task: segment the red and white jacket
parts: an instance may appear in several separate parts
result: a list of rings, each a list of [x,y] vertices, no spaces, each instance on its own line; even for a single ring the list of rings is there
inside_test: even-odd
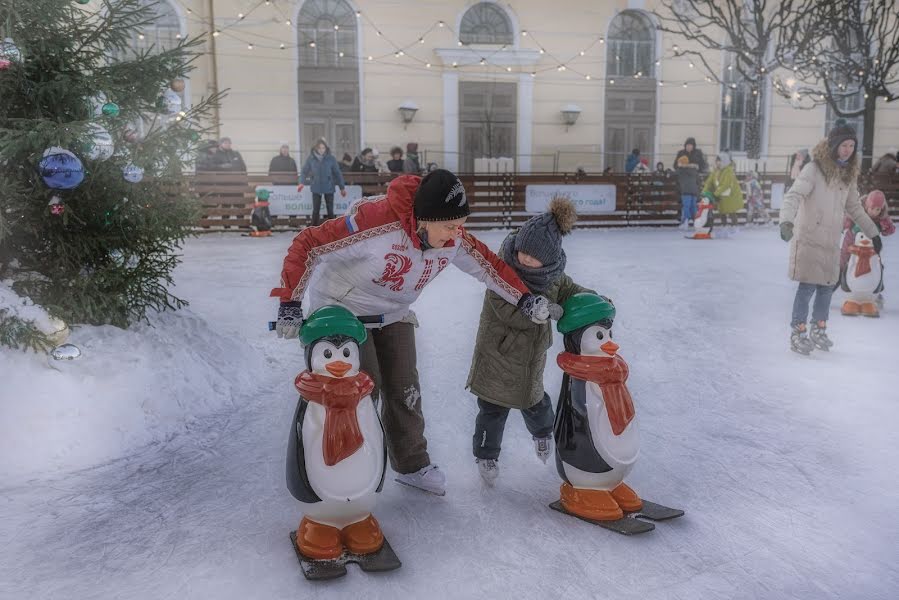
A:
[[[282,301],[302,301],[305,293],[309,292],[308,314],[324,305],[334,304],[343,306],[359,317],[381,317],[380,322],[385,325],[403,320],[410,314],[409,308],[425,287],[450,263],[476,278],[509,302],[515,304],[528,289],[511,268],[465,230],[442,248],[424,249],[416,232],[417,224],[413,214],[413,199],[422,179],[418,176],[406,175],[392,180],[386,195],[362,200],[352,208],[351,214],[326,221],[320,226],[305,229],[295,236],[284,261],[280,286],[270,292]]]

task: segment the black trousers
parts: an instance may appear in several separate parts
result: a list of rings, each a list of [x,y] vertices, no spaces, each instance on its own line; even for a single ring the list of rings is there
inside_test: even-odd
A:
[[[476,418],[473,440],[473,453],[476,458],[485,459],[497,459],[500,453],[504,429],[507,417],[511,409],[491,403],[478,398],[479,413]],[[529,432],[535,437],[547,437],[552,434],[554,419],[552,404],[548,395],[544,393],[543,397],[536,405],[520,411]]]
[[[312,193],[313,202],[312,225],[315,226],[319,225],[321,221],[320,214],[322,196],[324,196],[327,214],[327,219],[335,218],[333,205],[334,201],[334,193],[326,194],[320,194]]]

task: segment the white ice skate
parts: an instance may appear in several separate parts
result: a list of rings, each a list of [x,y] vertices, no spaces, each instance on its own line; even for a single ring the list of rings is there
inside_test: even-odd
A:
[[[397,474],[395,480],[399,483],[412,487],[440,496],[444,496],[446,492],[445,486],[446,482],[445,476],[436,464],[431,464],[416,472],[405,474]]]
[[[497,460],[492,459],[475,459],[478,466],[480,476],[487,485],[492,486],[494,485],[495,481],[498,477],[499,469]]]

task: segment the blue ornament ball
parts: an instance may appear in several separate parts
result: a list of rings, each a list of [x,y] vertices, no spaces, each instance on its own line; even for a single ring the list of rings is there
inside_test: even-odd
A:
[[[83,182],[85,175],[84,167],[80,159],[71,152],[60,147],[51,147],[45,151],[39,165],[39,172],[45,183],[49,188],[66,190],[75,188]]]

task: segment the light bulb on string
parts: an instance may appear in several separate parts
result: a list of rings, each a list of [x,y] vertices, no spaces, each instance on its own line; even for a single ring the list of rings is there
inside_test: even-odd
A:
[[[678,52],[679,48],[680,47],[676,44],[674,44],[672,48],[674,52]]]
[[[445,24],[443,20],[439,21],[438,26],[441,28],[445,27]]]
[[[373,61],[373,56],[369,55],[367,58],[368,61]]]
[[[286,47],[287,46],[283,43],[281,43],[279,47],[279,49],[284,50]]]
[[[218,30],[215,30],[212,35],[214,36],[212,37],[217,37],[222,33]]]
[[[487,62],[486,59],[482,58],[480,60],[480,65],[486,65]]]
[[[522,30],[521,35],[523,37],[527,37],[528,33],[527,30]]]
[[[601,37],[599,40],[600,45],[601,44],[604,44],[605,42],[604,38]]]
[[[663,87],[664,86],[664,82],[661,80],[660,79],[658,83],[659,87]]]
[[[609,81],[610,85],[614,85],[615,81],[614,79],[610,79]]]
[[[338,54],[339,57],[342,58],[346,55],[345,54],[343,51],[340,51]]]
[[[459,47],[463,46],[463,43],[460,39],[458,42],[457,40],[457,44]]]
[[[286,27],[287,26],[291,26],[292,25],[292,21],[289,19],[288,18],[285,22]]]
[[[251,43],[249,43],[247,47],[249,51],[254,49],[254,45]]]
[[[309,48],[314,48],[316,47],[316,43],[313,41],[309,42]]]
[[[511,66],[507,66],[506,68],[507,72],[511,72],[512,71],[512,67]]]
[[[432,63],[426,63],[425,67],[430,69],[432,65],[430,64]]]
[[[541,47],[539,50],[539,54],[543,55],[544,53],[545,55],[545,51],[544,48]]]
[[[687,88],[688,86],[688,85],[685,81],[682,85],[683,88]]]
[[[579,52],[580,57],[581,56],[585,56],[586,52],[582,50],[582,51]]]
[[[355,13],[355,16],[358,18],[362,17],[361,16],[361,11],[357,10]]]
[[[418,44],[424,44],[425,42],[424,38],[422,37],[423,38],[419,38],[418,42],[420,43]]]
[[[145,38],[145,37],[143,33],[139,33],[138,37],[140,40],[144,40]]]
[[[246,17],[245,16],[243,13],[239,13],[238,15],[238,19],[241,20],[242,20]]]
[[[689,68],[692,69],[695,67],[694,63],[692,62],[689,63]]]
[[[591,75],[587,74],[586,76],[585,74],[585,79],[589,81],[590,80],[592,79]]]

